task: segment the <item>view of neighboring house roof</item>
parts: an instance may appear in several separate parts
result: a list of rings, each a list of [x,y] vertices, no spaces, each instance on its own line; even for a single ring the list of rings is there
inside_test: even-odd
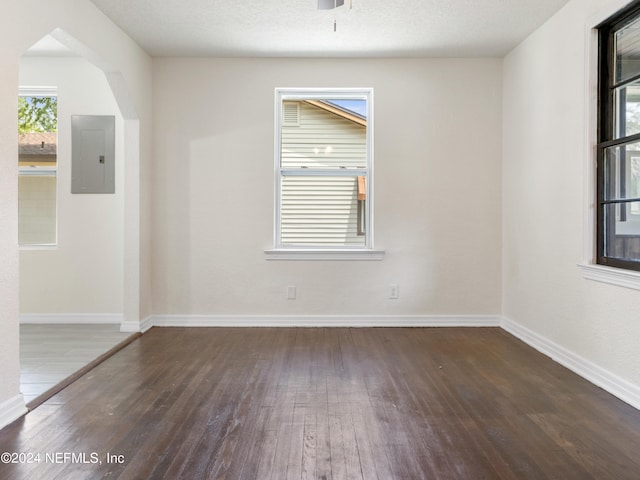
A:
[[[30,133],[19,134],[19,155],[27,155],[31,156],[36,155],[51,155],[55,156],[57,152],[57,132],[32,132]]]
[[[366,116],[355,110],[356,109],[349,108],[348,104],[333,100],[305,100],[306,103],[313,105],[326,111],[332,113],[348,120],[363,126],[367,124]]]
[[[366,112],[367,106],[366,100],[360,99],[334,99],[332,100],[325,100],[324,102],[340,109],[349,113],[357,116],[366,121],[367,116]]]

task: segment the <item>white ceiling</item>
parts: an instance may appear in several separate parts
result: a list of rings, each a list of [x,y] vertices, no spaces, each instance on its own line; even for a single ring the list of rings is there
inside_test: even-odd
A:
[[[90,0],[152,56],[244,56],[329,57],[459,57],[484,56],[501,57],[560,9],[569,0],[345,0],[345,5],[334,10],[317,10],[317,0]]]

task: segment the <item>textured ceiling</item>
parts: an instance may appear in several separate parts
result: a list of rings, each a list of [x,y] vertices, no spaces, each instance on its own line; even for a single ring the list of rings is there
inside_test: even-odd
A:
[[[569,0],[346,0],[345,5],[334,10],[317,10],[317,0],[92,0],[92,2],[153,56],[243,56],[378,57],[394,56],[415,57],[427,56],[431,57],[502,56],[561,8]]]

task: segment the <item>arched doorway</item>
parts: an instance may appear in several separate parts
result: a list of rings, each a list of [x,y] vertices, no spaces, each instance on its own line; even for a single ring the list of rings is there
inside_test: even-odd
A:
[[[60,29],[56,29],[28,50],[22,57],[20,67],[20,86],[54,86],[59,103],[58,156],[56,176],[57,191],[54,197],[57,229],[56,241],[47,245],[31,245],[20,249],[21,321],[30,324],[20,330],[30,330],[26,344],[21,337],[22,392],[28,405],[32,406],[42,393],[49,392],[57,385],[128,337],[127,332],[140,331],[137,320],[139,259],[138,250],[139,239],[137,170],[139,151],[139,122],[122,75],[105,64],[79,41]],[[70,119],[71,115],[114,115],[116,127],[116,192],[111,195],[73,195],[69,187],[71,176],[71,144]]]

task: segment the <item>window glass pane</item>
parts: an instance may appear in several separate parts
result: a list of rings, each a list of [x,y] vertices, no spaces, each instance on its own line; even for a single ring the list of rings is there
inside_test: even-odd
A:
[[[51,245],[56,243],[56,191],[57,147],[57,96],[18,96],[18,121],[19,143],[18,149],[19,181],[19,245]]]
[[[358,188],[358,176],[317,176],[293,175],[282,177],[281,188],[281,241],[283,245],[350,245],[361,246],[365,245],[365,238],[362,231],[362,220],[359,216],[359,209],[364,208],[365,198]]]
[[[625,9],[601,26],[600,38],[604,43],[600,45],[599,70],[600,93],[598,102],[599,114],[599,144],[616,139],[624,144],[605,148],[599,151],[597,161],[598,197],[597,234],[597,263],[640,271],[640,141],[629,142],[629,137],[640,134],[640,6],[635,2],[633,7]]]
[[[630,156],[628,172],[629,179],[628,184],[629,188],[628,195],[631,198],[640,198],[640,152]],[[640,216],[640,202],[635,202],[630,205],[630,214]]]
[[[633,143],[620,146],[610,147],[605,150],[603,183],[604,200],[612,200],[636,198],[640,198],[640,142]]]
[[[640,74],[640,19],[636,19],[615,33],[615,48],[616,52],[615,61],[615,83],[617,84],[635,76]]]
[[[371,247],[371,203],[367,198],[371,189],[372,159],[370,149],[372,119],[368,118],[370,110],[371,89],[340,89],[332,90],[278,89],[279,109],[276,158],[277,178],[277,200],[276,245],[280,247]]]
[[[343,169],[352,168],[366,168],[367,161],[366,142],[367,127],[366,114],[366,100],[346,100],[309,99],[305,100],[284,100],[282,107],[281,168]]]
[[[633,202],[621,204],[610,204],[604,206],[604,251],[606,256],[615,258],[635,261],[640,260],[640,221],[633,219],[629,213],[631,211],[640,209],[640,202]]]
[[[19,134],[19,167],[48,167],[55,168],[57,165],[57,132],[28,132]]]
[[[56,243],[56,177],[54,173],[50,175],[19,175],[19,244],[24,245],[50,245]]]
[[[640,133],[640,81],[615,90],[615,138],[620,138]]]

